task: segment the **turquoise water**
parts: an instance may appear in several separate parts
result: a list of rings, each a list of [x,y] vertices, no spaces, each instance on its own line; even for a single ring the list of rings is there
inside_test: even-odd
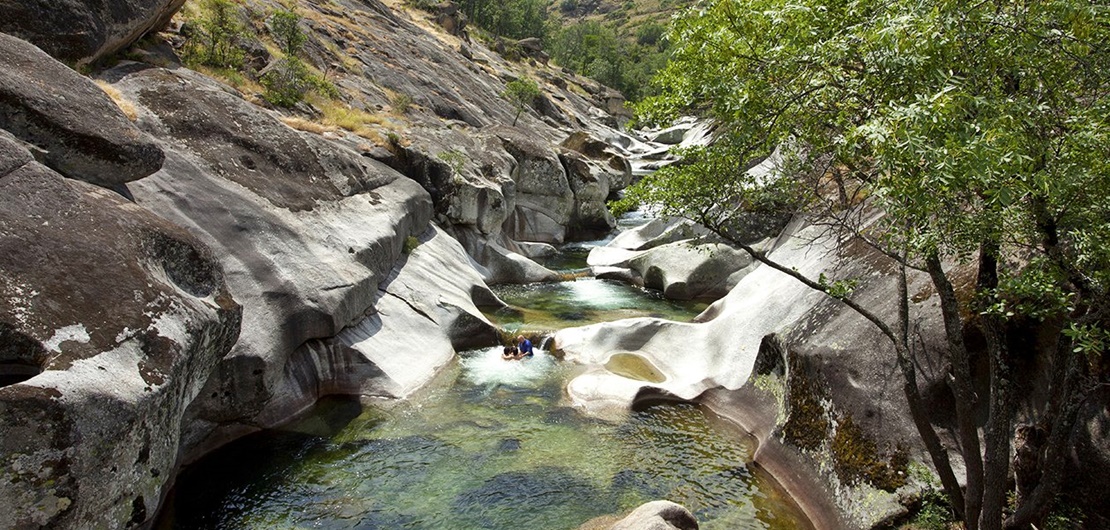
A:
[[[501,361],[499,348],[467,352],[420,395],[404,402],[370,404],[351,399],[326,399],[307,416],[287,426],[241,439],[184,471],[157,527],[164,529],[514,529],[576,529],[595,518],[624,513],[647,501],[663,498],[682,503],[695,512],[704,529],[809,529],[789,499],[784,498],[769,482],[749,471],[745,436],[693,405],[665,405],[631,413],[625,421],[611,422],[588,418],[564,403],[563,388],[576,369],[540,351],[533,360]]]

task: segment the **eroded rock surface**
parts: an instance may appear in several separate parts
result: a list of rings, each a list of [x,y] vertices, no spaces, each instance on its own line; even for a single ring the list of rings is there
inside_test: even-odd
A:
[[[62,176],[32,160],[30,154],[9,140],[0,139],[0,374],[5,376],[0,392],[0,511],[2,528],[112,528],[147,520],[158,506],[166,482],[175,472],[185,409],[202,388],[208,375],[238,337],[240,310],[227,289],[221,264],[206,246],[184,230],[132,204],[114,192]]]
[[[612,526],[610,530],[698,530],[699,525],[696,519],[688,509],[671,501],[660,500],[650,502],[640,506],[623,519]]]
[[[153,142],[132,125],[107,95],[91,81],[51,58],[40,50],[19,39],[0,33],[0,127],[19,139],[35,152],[37,158],[52,169],[68,177],[111,188],[146,176],[160,169],[164,154]],[[10,21],[0,7],[0,20]]]
[[[190,410],[190,445],[217,443],[243,426],[279,422],[307,406],[304,400],[286,400],[288,379],[296,370],[291,357],[305,342],[333,337],[375,311],[380,287],[402,254],[405,239],[426,231],[433,210],[429,196],[419,185],[383,165],[318,136],[294,131],[268,112],[242,100],[209,79],[191,71],[125,67],[110,74],[118,88],[140,109],[139,125],[162,143],[168,158],[162,171],[130,186],[138,204],[197,233],[217,252],[227,272],[228,284],[244,306],[242,335]]]
[[[1,0],[0,5],[0,32],[17,36],[38,46],[56,58],[75,64],[87,64],[105,57],[136,41],[149,31],[162,28],[186,0]]]

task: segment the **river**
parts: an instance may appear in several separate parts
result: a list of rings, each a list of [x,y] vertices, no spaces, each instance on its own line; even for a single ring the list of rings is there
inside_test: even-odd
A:
[[[635,411],[620,420],[590,418],[568,404],[563,389],[581,367],[558,361],[541,348],[533,360],[503,361],[498,347],[463,352],[436,380],[410,399],[393,402],[328,397],[306,415],[290,424],[242,438],[182,471],[155,528],[166,530],[233,529],[505,529],[525,527],[541,530],[607,528],[615,516],[653,499],[669,499],[691,508],[704,529],[811,529],[794,503],[771,480],[750,466],[751,437],[695,404],[661,404]],[[637,316],[689,320],[706,306],[667,300],[657,293],[607,280],[580,278],[568,282],[495,287],[496,293],[514,309],[487,315],[511,333],[541,331]],[[582,267],[588,246],[578,245],[547,261],[549,266],[569,270]]]

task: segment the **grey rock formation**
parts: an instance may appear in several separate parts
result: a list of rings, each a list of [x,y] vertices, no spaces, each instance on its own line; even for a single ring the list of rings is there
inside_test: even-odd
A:
[[[67,0],[0,0],[0,31],[30,41],[58,59],[80,65],[97,61],[135,42],[148,32],[163,27],[177,10],[184,4],[185,0],[101,0],[89,1]]]
[[[646,503],[637,508],[627,516],[612,526],[610,530],[696,530],[700,527],[695,517],[688,509],[672,501],[659,500]]]
[[[45,165],[66,176],[107,187],[112,187],[144,177],[158,170],[163,162],[163,153],[151,140],[134,127],[106,94],[91,81],[56,61],[32,45],[11,36],[0,34],[0,128],[8,131],[27,145]],[[0,20],[6,20],[0,9]]]
[[[208,375],[239,336],[240,310],[227,288],[222,267],[209,249],[185,231],[102,188],[62,176],[31,160],[30,154],[9,140],[0,139],[0,514],[0,528],[112,528],[144,522],[154,514],[167,482],[175,472],[185,408],[200,392]]]
[[[634,283],[662,291],[667,298],[683,300],[696,299],[715,300],[724,296],[752,269],[752,259],[746,253],[706,238],[706,231],[688,221],[673,219],[656,219],[636,228],[625,231],[605,246],[592,249],[587,261],[597,275],[617,279],[627,279]]]
[[[278,423],[306,406],[303,400],[284,401],[289,380],[298,370],[293,355],[308,341],[330,339],[374,312],[380,288],[401,256],[405,238],[426,232],[432,212],[431,200],[420,186],[392,170],[336,143],[290,129],[269,113],[233,95],[208,78],[184,69],[124,68],[108,73],[122,92],[135,102],[141,116],[138,123],[164,144],[168,159],[162,171],[131,186],[137,203],[198,234],[219,255],[228,276],[228,284],[244,306],[242,335],[190,410],[189,448],[209,447],[239,433],[243,426]]]
[[[568,384],[569,397],[587,412],[608,416],[618,409],[625,410],[641,398],[664,395],[695,401],[710,388],[738,389],[749,382],[763,338],[773,333],[782,337],[785,347],[796,354],[799,373],[815,374],[822,388],[836,390],[827,394],[829,415],[850,414],[873,438],[879,448],[918,439],[898,384],[892,349],[884,336],[864,318],[770,267],[759,266],[749,273],[722,299],[712,305],[692,323],[679,323],[647,318],[634,319],[561,330],[555,334],[555,346],[568,360],[585,364],[586,371]],[[857,278],[860,282],[853,295],[858,302],[880,315],[896,315],[895,280],[883,262],[861,249],[854,260],[839,260],[830,241],[813,240],[820,231],[795,222],[770,255],[779,262],[813,278],[825,273]],[[902,510],[893,494],[869,488],[847,488],[837,497],[852,527],[870,527],[892,513],[879,506]],[[604,364],[616,353],[639,353],[667,377],[661,384],[635,380],[606,371]],[[929,280],[921,274],[911,276],[910,293],[919,293],[910,309],[914,329],[941,330],[937,302],[929,296]],[[940,379],[935,366],[922,358],[922,386]],[[943,337],[925,332],[919,337],[930,351],[942,351]],[[921,447],[910,447],[911,454],[922,459]]]
[[[404,397],[425,384],[453,357],[456,350],[498,343],[499,338],[496,328],[483,316],[476,304],[494,308],[505,306],[485,285],[460,245],[439,229],[429,229],[413,252],[400,262],[381,285],[374,313],[328,339],[310,341],[296,351],[285,366],[286,375],[268,409],[259,416],[263,422],[278,422],[288,417],[290,411],[310,406],[320,397],[331,393],[396,398]]]
[[[517,240],[561,244],[565,239],[567,226],[574,211],[574,193],[568,180],[566,172],[555,151],[545,145],[525,136],[522,132],[504,128],[497,132],[505,148],[516,162],[512,174],[515,185],[515,209],[506,221],[505,234]]]

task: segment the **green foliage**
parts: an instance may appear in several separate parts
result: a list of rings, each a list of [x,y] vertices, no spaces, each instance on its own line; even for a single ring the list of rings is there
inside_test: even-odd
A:
[[[337,87],[314,73],[299,56],[308,38],[300,27],[301,17],[294,11],[280,8],[270,16],[270,30],[275,41],[285,56],[280,59],[265,72],[260,81],[264,89],[263,97],[272,104],[284,107],[291,107],[304,100],[310,92],[317,92],[333,99],[339,96]]]
[[[279,9],[270,16],[270,30],[275,41],[284,54],[288,57],[298,56],[307,40],[306,36],[300,27],[301,16],[290,10]]]
[[[1048,515],[1044,523],[1044,530],[1071,530],[1084,528],[1085,517],[1082,511],[1076,506],[1069,504],[1058,504]]]
[[[437,156],[447,164],[451,171],[453,177],[461,178],[465,165],[468,160],[467,154],[458,149],[452,149],[439,153]]]
[[[547,28],[547,2],[543,0],[458,0],[459,8],[467,15],[472,23],[497,35],[518,39],[533,37],[544,39]]]
[[[920,507],[910,522],[909,527],[915,530],[947,530],[955,522],[947,498],[940,492],[932,488],[928,488],[923,493]]]
[[[404,255],[408,255],[412,253],[420,244],[419,238],[410,235],[405,238],[403,245],[402,251]]]
[[[673,59],[655,80],[661,92],[636,106],[645,122],[665,122],[690,111],[714,118],[723,126],[720,145],[698,154],[722,160],[675,167],[659,178],[646,179],[633,193],[639,201],[663,203],[666,214],[708,217],[710,225],[725,226],[742,208],[723,208],[719,205],[742,205],[763,184],[738,172],[746,162],[769,154],[780,145],[796,145],[784,163],[842,169],[867,189],[873,203],[886,211],[885,224],[871,229],[881,243],[919,258],[933,254],[959,261],[971,260],[984,241],[994,241],[1002,252],[1020,257],[1000,264],[1000,286],[981,295],[981,303],[996,315],[1044,319],[1066,315],[1105,328],[1101,309],[1110,298],[1110,136],[1110,98],[1105,90],[1105,72],[1110,65],[1108,12],[1084,1],[1022,2],[1002,11],[989,3],[970,6],[938,0],[894,2],[866,0],[832,4],[815,0],[717,0],[688,11],[671,28]],[[707,170],[712,165],[726,172],[732,182]],[[811,203],[827,200],[811,193]],[[787,170],[787,175],[814,176]]]
[[[202,0],[194,19],[192,29],[193,33],[188,40],[184,49],[184,58],[189,64],[210,66],[220,68],[238,68],[242,66],[244,55],[239,42],[247,36],[246,26],[239,6],[231,0]]]
[[[261,84],[265,90],[263,96],[269,103],[283,107],[291,107],[302,101],[309,92],[319,86],[318,81],[304,62],[295,57],[287,57],[279,60],[261,77]]]
[[[595,21],[590,21],[567,26],[554,33],[549,40],[547,48],[556,63],[622,92],[628,99],[633,100],[646,94],[651,76],[666,63],[664,28],[657,24],[644,26],[636,38],[650,43],[629,42],[620,38],[612,28]]]
[[[506,88],[501,95],[509,101],[517,111],[511,126],[515,126],[520,116],[526,108],[530,107],[541,94],[540,90],[536,82],[527,78],[522,78],[511,81],[506,84]]]

